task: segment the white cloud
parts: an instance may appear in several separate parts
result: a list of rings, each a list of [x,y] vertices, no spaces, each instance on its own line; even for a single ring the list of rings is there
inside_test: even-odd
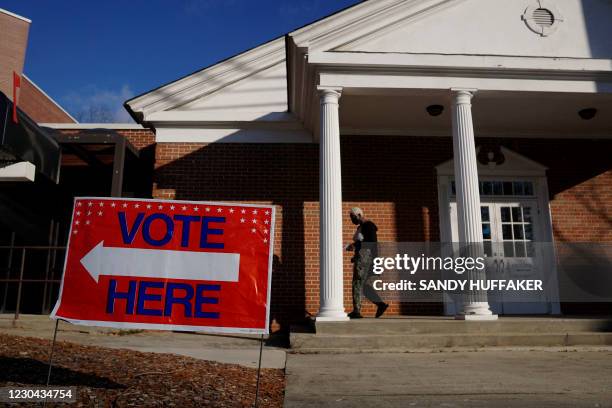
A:
[[[100,122],[123,123],[133,123],[132,119],[123,106],[124,102],[134,96],[134,92],[130,88],[127,84],[116,90],[108,89],[102,89],[95,85],[89,85],[77,91],[71,91],[62,98],[62,104],[75,118],[81,122]]]

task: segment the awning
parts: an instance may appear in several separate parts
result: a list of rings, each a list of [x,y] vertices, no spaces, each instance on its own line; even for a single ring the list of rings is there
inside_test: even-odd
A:
[[[61,148],[54,138],[41,128],[21,110],[17,108],[18,124],[12,120],[13,102],[0,91],[0,154],[0,166],[17,162],[26,161],[35,165],[37,173],[46,177],[55,183],[59,182],[61,155]]]

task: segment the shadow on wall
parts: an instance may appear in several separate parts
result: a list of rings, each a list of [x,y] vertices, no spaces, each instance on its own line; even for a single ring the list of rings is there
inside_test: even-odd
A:
[[[310,230],[313,226],[305,226],[304,202],[317,200],[318,194],[318,150],[316,145],[306,144],[255,144],[220,143],[207,145],[157,144],[157,165],[154,180],[154,194],[158,197],[191,200],[263,203],[270,203],[277,206],[276,234],[274,248],[271,311],[271,321],[276,320],[283,330],[297,317],[303,316],[306,308],[305,287],[305,229]]]
[[[273,203],[278,206],[272,293],[272,318],[283,328],[318,309],[319,240],[318,199],[318,144],[253,144],[221,143],[206,145],[161,144],[157,145],[157,164],[154,193],[157,197],[194,200]],[[370,213],[387,239],[398,241],[438,240],[436,181],[434,166],[451,155],[450,138],[441,143],[425,138],[342,136],[342,149],[343,201],[362,206],[366,214]],[[403,314],[440,314],[441,305],[421,305],[420,309],[408,304],[398,311]],[[352,267],[346,255],[344,264],[346,305],[350,305]],[[350,241],[355,228],[349,221],[347,209],[344,221],[344,241]],[[378,218],[375,209],[381,205],[392,208],[383,218]]]
[[[277,230],[272,288],[272,318],[283,328],[318,309],[318,240],[319,236],[318,205],[318,144],[255,144],[221,143],[206,145],[161,143],[156,146],[157,168],[155,174],[155,196],[162,198],[239,202],[271,203],[277,205]],[[343,136],[341,148],[344,210],[343,241],[350,241],[355,229],[348,218],[348,208],[358,204],[378,225],[382,240],[404,242],[439,241],[436,166],[452,157],[451,137]],[[604,140],[555,140],[553,146],[550,139],[528,139],[476,138],[479,145],[492,144],[505,146],[548,167],[548,178],[551,200],[558,196],[559,205],[569,205],[567,194],[574,195],[583,183],[612,170],[612,142]],[[585,213],[590,213],[592,238],[612,240],[609,232],[612,228],[612,202],[604,196],[606,185],[597,184],[591,195],[576,195]],[[400,303],[395,313],[406,314],[442,314],[442,304]],[[348,254],[344,257],[345,305],[350,306],[351,265]],[[560,231],[572,222],[571,217],[556,218],[552,212],[557,240],[575,240],[575,236],[564,237]],[[378,211],[382,208],[387,208],[382,216]]]

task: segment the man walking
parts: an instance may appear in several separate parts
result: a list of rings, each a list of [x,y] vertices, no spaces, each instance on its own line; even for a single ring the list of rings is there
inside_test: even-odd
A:
[[[351,319],[364,317],[360,314],[361,306],[361,301],[362,293],[368,299],[377,305],[376,318],[381,317],[388,307],[388,304],[384,303],[378,294],[369,282],[369,279],[372,275],[373,259],[378,256],[377,245],[377,226],[371,221],[365,218],[363,212],[360,208],[355,207],[350,210],[350,216],[352,223],[358,226],[353,238],[353,242],[346,247],[346,251],[354,251],[355,254],[352,259],[353,265],[352,293],[353,301],[353,310],[349,315]]]

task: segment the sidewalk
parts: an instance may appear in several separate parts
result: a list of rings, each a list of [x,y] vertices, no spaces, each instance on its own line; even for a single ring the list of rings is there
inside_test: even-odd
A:
[[[180,333],[161,331],[138,331],[130,330],[124,331],[115,329],[74,325],[61,321],[59,325],[57,340],[86,345],[91,345],[112,348],[122,348],[145,352],[169,353],[224,363],[239,364],[248,367],[257,367],[259,352],[259,336],[223,335],[214,335],[198,333]],[[18,336],[24,336],[48,339],[52,338],[55,323],[46,316],[36,315],[21,315],[14,326],[12,314],[0,315],[0,333]],[[284,348],[278,346],[273,339],[267,341],[263,351],[262,368],[285,368],[286,352]]]
[[[286,375],[285,408],[306,407],[522,407],[612,407],[612,349],[600,351],[560,351],[551,349],[547,351],[505,351],[491,350],[475,352],[323,354],[289,354],[287,362]]]

